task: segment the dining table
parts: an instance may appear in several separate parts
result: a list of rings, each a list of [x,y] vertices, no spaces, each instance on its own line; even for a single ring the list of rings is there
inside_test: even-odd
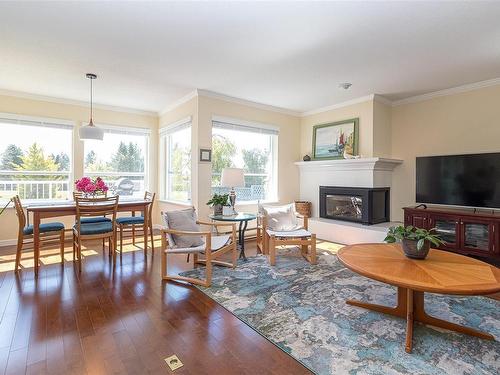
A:
[[[29,226],[29,218],[31,213],[33,217],[33,238],[34,260],[34,267],[35,275],[38,275],[40,252],[40,233],[39,228],[42,219],[69,216],[76,216],[76,201],[67,201],[65,202],[56,202],[52,204],[33,204],[26,207]],[[142,212],[144,219],[143,225],[144,241],[144,252],[147,256],[148,240],[149,210],[153,201],[145,199],[124,199],[118,201],[117,212],[132,212],[134,215],[136,211]]]

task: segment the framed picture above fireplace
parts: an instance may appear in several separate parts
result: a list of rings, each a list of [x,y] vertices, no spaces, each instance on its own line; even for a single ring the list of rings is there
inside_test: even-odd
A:
[[[313,142],[312,149],[313,159],[317,160],[330,159],[344,159],[344,152],[349,155],[358,155],[358,135],[359,119],[357,118],[347,120],[324,124],[316,125],[313,128]]]

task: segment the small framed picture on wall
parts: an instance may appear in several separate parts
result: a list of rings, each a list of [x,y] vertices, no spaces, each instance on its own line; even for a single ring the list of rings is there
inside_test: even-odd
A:
[[[210,149],[201,149],[200,147],[199,154],[199,161],[202,162],[211,162],[211,158],[212,150]]]

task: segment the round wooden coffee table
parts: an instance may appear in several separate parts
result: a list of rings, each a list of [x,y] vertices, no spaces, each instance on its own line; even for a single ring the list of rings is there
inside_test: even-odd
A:
[[[347,246],[338,251],[338,258],[346,267],[359,274],[397,287],[397,307],[390,307],[351,300],[347,300],[348,304],[407,319],[406,350],[409,354],[412,349],[413,326],[414,320],[427,324],[486,339],[495,340],[492,335],[430,316],[424,310],[424,292],[458,295],[483,295],[495,293],[500,291],[500,269],[475,259],[448,252],[431,249],[428,256],[425,260],[415,260],[406,258],[399,244],[359,244]]]

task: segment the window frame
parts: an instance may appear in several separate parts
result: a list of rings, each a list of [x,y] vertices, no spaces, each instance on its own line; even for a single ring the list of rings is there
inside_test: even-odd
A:
[[[32,205],[42,205],[57,202],[64,202],[72,199],[72,195],[74,187],[73,182],[75,178],[75,132],[77,127],[75,121],[56,118],[23,115],[19,114],[7,113],[0,112],[0,124],[4,119],[8,123],[21,126],[39,126],[47,128],[60,128],[70,130],[70,149],[68,155],[70,158],[69,169],[67,172],[63,171],[55,171],[49,174],[43,174],[48,171],[33,171],[29,174],[46,176],[44,175],[68,175],[68,195],[66,199],[58,199],[54,198],[44,199],[22,199],[22,202]],[[0,204],[6,204],[9,199],[0,198]],[[16,172],[11,174],[27,174],[26,172],[14,171],[9,172]],[[0,170],[0,176],[6,174],[5,172]]]
[[[188,117],[181,119],[159,129],[159,163],[158,163],[160,170],[159,176],[160,180],[160,201],[170,203],[181,205],[192,205],[192,164],[193,160],[192,145],[192,116],[188,116]],[[187,127],[190,131],[190,152],[191,162],[189,166],[189,177],[188,200],[181,200],[175,199],[169,196],[169,165],[171,158],[169,154],[171,149],[170,140],[171,135],[178,131],[186,129]]]
[[[85,141],[81,141],[84,143],[83,147],[82,162],[83,176],[93,177],[106,176],[120,176],[125,174],[128,176],[136,176],[138,177],[143,176],[144,180],[144,192],[150,190],[150,163],[151,135],[151,129],[134,126],[121,126],[108,124],[96,123],[95,125],[103,129],[104,133],[118,134],[141,135],[146,137],[146,141],[144,153],[144,172],[87,172],[85,168],[85,158],[86,156]],[[121,199],[128,199],[124,195]]]
[[[212,128],[212,141],[213,139],[213,128],[226,129],[231,129],[242,132],[246,131],[271,135],[270,150],[270,154],[272,159],[270,163],[270,178],[269,182],[270,190],[267,195],[266,199],[260,200],[237,201],[237,205],[253,205],[259,203],[279,202],[278,189],[278,149],[280,128],[277,126],[265,123],[244,120],[230,117],[214,115],[211,122]],[[213,171],[211,174],[211,185],[210,189],[212,190],[212,185]],[[214,126],[214,122],[221,125]]]

